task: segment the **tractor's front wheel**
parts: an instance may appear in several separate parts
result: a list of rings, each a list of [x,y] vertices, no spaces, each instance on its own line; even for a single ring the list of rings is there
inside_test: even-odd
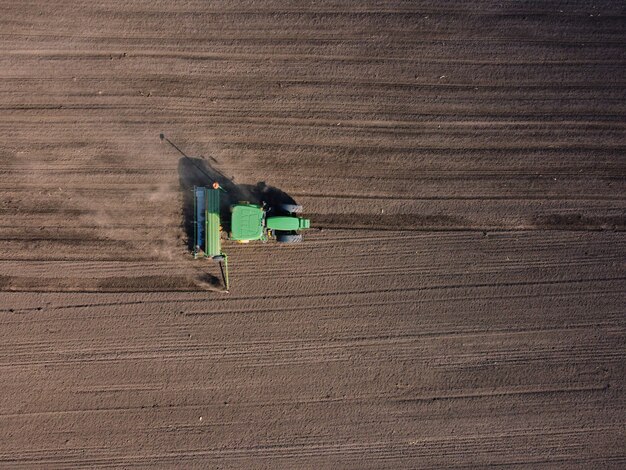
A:
[[[280,204],[279,207],[280,210],[289,214],[296,214],[300,213],[304,210],[303,209],[301,205],[293,204]]]
[[[278,234],[276,237],[277,242],[282,243],[290,243],[288,244],[298,243],[302,242],[303,238],[301,234]]]

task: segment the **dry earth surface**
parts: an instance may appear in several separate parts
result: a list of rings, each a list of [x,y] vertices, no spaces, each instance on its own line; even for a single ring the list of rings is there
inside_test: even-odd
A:
[[[0,467],[101,467],[376,468],[506,467],[623,468],[626,464],[626,312],[626,12],[622,2],[466,1],[269,2],[181,1],[41,1],[0,1]],[[177,152],[157,138],[162,131],[188,155],[206,160],[242,184],[263,181],[282,189],[304,205],[316,228],[301,246],[226,245],[231,264],[231,294],[220,293],[210,284],[217,267],[190,258],[183,235]]]

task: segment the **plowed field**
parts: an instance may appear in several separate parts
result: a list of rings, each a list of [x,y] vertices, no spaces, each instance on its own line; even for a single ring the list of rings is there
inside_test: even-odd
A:
[[[423,468],[466,467],[625,468],[626,436],[626,12],[619,2],[459,1],[283,2],[285,1],[0,1],[0,466],[8,468],[140,467],[185,468]],[[191,259],[184,229],[182,155],[158,137],[161,131],[186,154],[245,186],[265,182],[301,203],[314,228],[300,245],[225,243],[231,271],[231,294],[220,292],[218,267],[208,261]]]

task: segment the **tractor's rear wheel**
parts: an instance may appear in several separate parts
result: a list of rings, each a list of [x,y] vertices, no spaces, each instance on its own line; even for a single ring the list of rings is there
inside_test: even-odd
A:
[[[298,243],[302,242],[303,238],[301,234],[278,234],[276,237],[277,242],[282,243],[290,243],[288,244]]]

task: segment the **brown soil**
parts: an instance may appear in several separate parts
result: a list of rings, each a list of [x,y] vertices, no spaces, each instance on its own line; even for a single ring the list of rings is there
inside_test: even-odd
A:
[[[104,1],[0,2],[0,467],[355,468],[501,467],[625,468],[626,434],[626,269],[626,18],[619,2],[457,1],[282,2]],[[178,169],[180,153],[158,139],[162,131],[189,156],[200,158],[243,185],[265,181],[301,202],[316,227],[299,246],[225,244],[231,267],[231,294],[220,293],[216,265],[191,259],[186,246]]]

